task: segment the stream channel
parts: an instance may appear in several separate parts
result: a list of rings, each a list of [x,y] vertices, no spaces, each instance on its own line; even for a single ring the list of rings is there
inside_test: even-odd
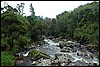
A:
[[[92,52],[88,51],[85,47],[84,49],[84,46],[80,44],[77,46],[76,47],[77,43],[76,44],[76,45],[69,46],[65,46],[62,48],[60,48],[60,42],[55,42],[52,40],[48,39],[44,39],[44,43],[45,41],[44,45],[38,46],[36,48],[32,48],[29,50],[22,52],[21,53],[22,55],[26,57],[24,61],[19,61],[21,62],[16,61],[16,66],[99,66],[99,58],[96,57],[98,56],[95,56]],[[50,56],[51,57],[50,59],[46,59],[40,58],[39,60],[33,61],[32,62],[31,57],[28,56],[28,55],[31,50],[35,50],[33,49],[38,50]],[[38,62],[39,61],[41,62]]]

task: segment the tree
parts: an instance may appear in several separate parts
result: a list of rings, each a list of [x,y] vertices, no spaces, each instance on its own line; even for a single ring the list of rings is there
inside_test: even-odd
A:
[[[35,20],[35,14],[34,9],[32,5],[32,3],[30,3],[30,9],[32,21],[33,23]]]
[[[23,12],[25,3],[20,3],[19,5],[18,3],[16,7],[18,11],[18,14],[23,16],[25,13]]]
[[[16,50],[20,48],[20,47],[23,48],[28,45],[28,44],[30,40],[29,35],[27,34],[29,34],[28,30],[28,26],[26,25],[28,25],[28,21],[23,17],[19,15],[17,15],[11,12],[7,13],[5,13],[1,15],[1,46],[3,47],[7,47],[9,51],[10,50],[15,49]]]

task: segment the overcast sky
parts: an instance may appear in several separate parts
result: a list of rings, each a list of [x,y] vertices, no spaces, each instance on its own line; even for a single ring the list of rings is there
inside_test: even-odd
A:
[[[83,4],[94,2],[92,1],[6,1],[9,5],[15,8],[17,4],[21,3],[25,3],[24,14],[25,12],[26,16],[28,16],[32,13],[28,12],[30,11],[29,8],[30,3],[32,3],[35,13],[36,16],[40,16],[52,18],[53,18],[57,17],[55,16],[65,11],[70,11],[76,8],[81,5],[85,5]],[[3,7],[4,6],[4,2],[1,2],[1,7]]]

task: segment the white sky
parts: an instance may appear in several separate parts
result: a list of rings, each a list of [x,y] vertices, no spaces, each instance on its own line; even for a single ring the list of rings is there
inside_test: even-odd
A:
[[[26,16],[28,16],[32,13],[28,12],[30,11],[29,7],[30,8],[29,6],[31,2],[32,3],[35,13],[36,16],[40,16],[52,18],[56,18],[56,15],[60,14],[65,11],[70,11],[76,8],[81,5],[85,5],[83,4],[94,2],[92,1],[6,1],[9,5],[15,8],[17,4],[24,3],[25,3],[24,10],[24,14],[25,12]],[[4,6],[4,2],[1,2],[1,7]]]

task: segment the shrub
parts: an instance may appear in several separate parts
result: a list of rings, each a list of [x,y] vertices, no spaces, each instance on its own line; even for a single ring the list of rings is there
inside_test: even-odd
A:
[[[1,66],[14,66],[14,55],[11,54],[5,51],[2,51],[1,54]]]

